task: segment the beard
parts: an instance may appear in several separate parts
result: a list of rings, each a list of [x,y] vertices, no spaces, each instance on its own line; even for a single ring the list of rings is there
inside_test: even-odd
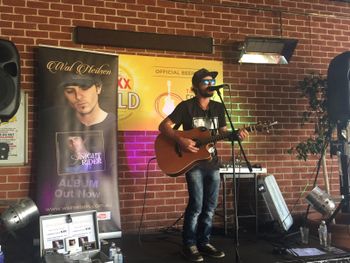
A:
[[[212,97],[214,94],[213,92],[208,91],[208,89],[203,90],[199,89],[198,92],[199,95],[204,98]]]

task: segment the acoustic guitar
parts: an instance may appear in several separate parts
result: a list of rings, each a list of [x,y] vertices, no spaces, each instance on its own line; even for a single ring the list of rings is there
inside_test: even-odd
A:
[[[176,130],[175,132],[180,136],[194,140],[199,151],[195,153],[182,150],[178,144],[172,139],[161,133],[158,135],[155,141],[155,152],[159,168],[166,174],[170,176],[175,177],[185,173],[201,161],[208,160],[212,158],[210,153],[213,148],[213,144],[216,142],[227,138],[232,140],[237,138],[236,132],[229,132],[219,135],[211,136],[210,131],[204,127],[197,128],[185,131],[180,131]],[[277,124],[277,120],[276,122],[260,123],[245,128],[248,132],[261,131],[269,132],[271,127]]]

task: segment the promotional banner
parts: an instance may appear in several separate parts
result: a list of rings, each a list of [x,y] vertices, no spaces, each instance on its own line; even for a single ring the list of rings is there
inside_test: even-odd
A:
[[[37,204],[41,214],[55,214],[91,210],[97,210],[101,237],[115,237],[120,236],[120,212],[117,179],[117,171],[116,118],[115,109],[117,105],[118,56],[112,54],[60,48],[45,46],[40,46],[38,50],[37,90],[39,98],[38,134],[35,149],[37,149]]]
[[[28,98],[27,94],[23,91],[21,91],[21,98],[19,107],[16,113],[9,121],[5,122],[0,122],[0,166],[23,165],[27,163],[28,141],[28,131],[27,126],[28,120],[27,116]]]
[[[118,130],[156,131],[160,122],[173,110],[178,103],[195,95],[191,90],[193,73],[201,68],[206,68],[211,71],[218,71],[217,84],[222,84],[223,78],[223,63],[219,61],[203,60],[142,56],[127,55],[119,55],[119,62],[118,93]],[[213,100],[221,101],[215,92]]]

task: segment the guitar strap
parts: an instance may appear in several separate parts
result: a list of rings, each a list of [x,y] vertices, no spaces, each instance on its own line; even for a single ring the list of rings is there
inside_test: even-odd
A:
[[[214,118],[211,115],[210,104],[209,102],[208,117],[210,120],[213,126],[213,131],[211,133],[212,135],[216,135],[212,133],[218,133],[219,131],[215,122]],[[217,151],[216,146],[216,141],[213,142],[214,146],[214,152],[211,153],[211,155],[213,159],[213,161],[218,161]]]

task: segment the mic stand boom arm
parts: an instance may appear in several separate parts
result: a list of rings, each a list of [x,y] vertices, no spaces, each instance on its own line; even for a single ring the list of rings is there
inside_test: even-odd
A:
[[[236,185],[235,167],[234,148],[234,141],[235,140],[231,139],[231,146],[232,156],[231,160],[233,169],[233,195],[234,211],[235,231],[234,235],[235,249],[236,263],[240,262],[239,249],[238,226],[239,228],[238,219],[238,214],[237,197],[236,190],[237,192]],[[222,104],[223,104],[225,112],[230,124],[231,129],[234,133],[235,129],[234,126],[226,107],[223,100],[221,93],[219,89],[216,89],[218,95]],[[240,149],[248,168],[251,173],[252,171],[252,167],[245,154],[240,140],[238,139],[237,141],[239,145]]]

